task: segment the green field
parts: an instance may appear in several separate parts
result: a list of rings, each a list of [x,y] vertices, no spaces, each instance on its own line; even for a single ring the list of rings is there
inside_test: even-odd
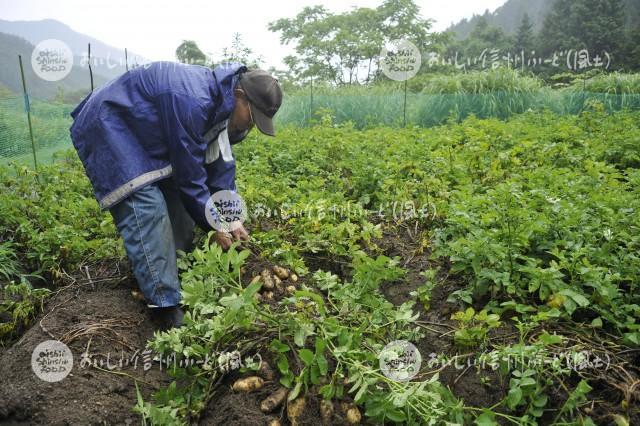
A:
[[[248,205],[252,243],[241,251],[225,253],[201,240],[196,250],[180,260],[183,301],[189,313],[184,327],[156,335],[150,346],[160,353],[195,359],[230,348],[258,350],[273,368],[281,385],[289,388],[290,407],[302,406],[308,415],[320,416],[320,400],[347,404],[343,410],[374,424],[596,424],[612,417],[633,423],[639,419],[633,392],[634,356],[640,343],[638,272],[640,268],[640,193],[640,113],[627,111],[607,113],[602,103],[590,103],[580,115],[559,115],[549,111],[515,114],[505,121],[472,117],[430,128],[399,129],[381,126],[357,131],[352,124],[336,125],[328,114],[320,117],[320,124],[306,128],[287,126],[274,140],[254,134],[233,149],[238,160],[238,189]],[[2,170],[0,178],[6,188],[0,195],[4,263],[0,273],[8,277],[35,272],[56,284],[62,272],[83,261],[123,256],[111,218],[99,211],[79,163],[72,152],[67,159],[42,168],[39,186],[32,171],[22,166]],[[148,398],[130,401],[144,420],[154,423],[190,423],[227,391],[213,359],[211,364],[173,369],[176,383]],[[422,352],[423,364],[415,380],[400,383],[381,374],[378,355],[387,342],[408,339]],[[268,265],[281,265],[289,271],[282,288],[267,289],[264,277],[252,281]],[[0,311],[25,324],[38,310],[18,310],[15,304],[4,303]],[[494,368],[474,366],[463,371],[439,363],[472,359],[492,360]],[[576,368],[597,356],[610,362],[606,381],[594,364]],[[23,299],[35,306],[42,295],[23,291]],[[4,336],[12,333],[5,323]]]

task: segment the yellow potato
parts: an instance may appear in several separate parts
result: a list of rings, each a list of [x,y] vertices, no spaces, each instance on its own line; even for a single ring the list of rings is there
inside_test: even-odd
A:
[[[320,404],[320,410],[321,418],[323,425],[330,425],[333,416],[334,410],[333,403],[329,400],[322,400]]]
[[[361,421],[361,414],[358,408],[354,406],[354,407],[350,408],[346,413],[346,417],[347,423],[352,425],[359,424]]]
[[[276,288],[282,288],[282,280],[276,276],[273,276],[273,280]]]
[[[259,389],[263,387],[265,381],[261,377],[255,376],[244,378],[238,380],[233,384],[232,388],[234,391],[245,392],[251,392]]]
[[[261,411],[265,413],[269,413],[278,407],[284,402],[286,398],[288,393],[288,389],[284,387],[280,387],[268,397],[262,401],[260,407]]]
[[[274,283],[273,278],[268,269],[265,269],[261,272],[260,276],[263,283],[261,288],[268,290],[272,290],[274,287]]]
[[[289,271],[286,269],[279,266],[274,266],[273,269],[274,272],[278,277],[279,278],[283,280],[289,277]]]
[[[287,415],[290,422],[292,426],[298,426],[298,420],[301,416],[304,411],[306,403],[306,400],[304,396],[302,396],[288,403],[287,408]]]
[[[347,424],[354,425],[360,423],[362,417],[360,412],[358,408],[354,404],[342,403],[341,406],[342,410],[345,414]]]
[[[275,374],[271,366],[267,362],[263,360],[260,365],[258,372],[258,373],[261,377],[267,381],[271,381],[275,379]]]

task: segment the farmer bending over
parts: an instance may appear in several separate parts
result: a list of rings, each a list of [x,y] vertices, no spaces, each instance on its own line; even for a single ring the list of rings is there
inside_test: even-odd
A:
[[[235,162],[230,145],[240,142],[255,125],[263,133],[274,137],[273,117],[281,105],[282,92],[277,80],[262,70],[249,70],[241,64],[227,64],[215,68],[166,62],[153,62],[148,66],[138,67],[109,82],[86,97],[71,113],[74,121],[70,129],[71,138],[90,180],[100,207],[109,210],[121,236],[137,282],[155,318],[159,320],[163,329],[181,326],[183,314],[179,304],[181,298],[175,250],[191,251],[195,223],[207,232],[213,229],[205,214],[206,204],[212,194],[222,190],[235,190]],[[248,233],[241,224],[231,232],[216,231],[212,239],[226,250],[235,241],[248,241]]]

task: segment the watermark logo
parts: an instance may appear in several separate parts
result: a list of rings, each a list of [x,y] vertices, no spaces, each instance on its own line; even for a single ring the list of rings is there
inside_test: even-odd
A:
[[[39,43],[34,49],[32,53],[31,60],[32,67],[35,73],[41,78],[50,82],[62,80],[70,73],[73,65],[73,54],[69,46],[61,40],[53,39],[47,39]]]
[[[49,382],[57,382],[63,380],[70,372],[73,366],[73,356],[71,351],[67,345],[57,340],[48,340],[39,344],[32,352],[31,363],[32,369],[36,375],[42,380]]]
[[[388,378],[399,382],[408,381],[415,377],[419,370],[422,362],[422,358],[418,349],[411,342],[401,340],[391,342],[385,346],[378,356],[380,368],[383,374]]]
[[[380,54],[380,67],[383,73],[390,79],[398,81],[405,81],[415,76],[418,72],[420,68],[422,60],[420,50],[414,44],[407,40],[398,39],[390,42],[383,47]]]
[[[205,216],[208,223],[216,230],[220,232],[230,232],[240,228],[247,217],[247,210],[244,201],[236,191],[227,190],[223,190],[217,192],[210,197],[205,206]]]
[[[465,57],[457,50],[453,56],[443,56],[437,52],[426,52],[426,65],[430,68],[438,66],[451,66],[461,71],[474,70],[481,70],[505,68],[510,69],[532,69],[542,67],[563,69],[565,65],[568,71],[583,71],[589,69],[609,69],[612,63],[612,58],[610,53],[606,51],[597,52],[586,49],[571,49],[552,52],[549,56],[543,56],[533,51],[526,51],[514,52],[488,47],[474,57]]]

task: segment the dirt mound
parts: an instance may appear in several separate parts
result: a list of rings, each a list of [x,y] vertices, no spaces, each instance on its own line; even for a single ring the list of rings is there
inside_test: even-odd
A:
[[[145,372],[143,352],[147,341],[153,334],[154,326],[143,303],[130,294],[137,286],[125,273],[118,273],[122,265],[112,265],[89,269],[93,278],[75,279],[72,284],[60,290],[45,305],[44,315],[12,346],[0,354],[0,376],[3,384],[0,388],[0,422],[11,424],[138,424],[139,416],[131,410],[136,399],[135,380],[146,399],[154,391],[170,382],[157,363]],[[70,348],[74,358],[72,371],[62,381],[49,383],[37,377],[32,369],[31,358],[34,349],[41,342],[52,339],[62,340]],[[122,360],[137,360],[136,366],[131,362],[126,366]],[[82,363],[82,354],[86,350],[89,357]],[[96,367],[91,366],[88,358]]]

